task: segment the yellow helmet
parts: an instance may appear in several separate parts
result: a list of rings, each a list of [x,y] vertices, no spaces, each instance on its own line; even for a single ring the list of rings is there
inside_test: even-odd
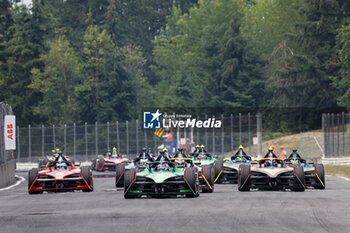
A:
[[[55,150],[53,148],[52,153],[55,153]]]
[[[59,152],[61,150],[58,148],[56,148],[56,152]]]
[[[202,143],[201,148],[203,148],[204,150],[205,147]]]
[[[244,148],[241,144],[238,149],[241,150],[245,149]]]
[[[168,152],[168,150],[169,149],[165,148],[164,147],[163,152]]]
[[[268,148],[269,151],[273,151],[273,148],[271,147]]]
[[[198,145],[196,145],[196,148],[200,148],[200,146]]]
[[[113,151],[116,151],[118,149],[115,147],[113,147]]]

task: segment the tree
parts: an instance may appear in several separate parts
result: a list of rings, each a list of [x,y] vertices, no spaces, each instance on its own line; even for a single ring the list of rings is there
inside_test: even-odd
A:
[[[45,66],[42,72],[36,68],[32,69],[31,83],[29,87],[41,93],[43,97],[42,101],[34,109],[35,114],[46,118],[50,124],[70,124],[74,123],[78,116],[76,110],[78,106],[77,95],[76,90],[79,86],[81,75],[81,65],[77,56],[70,44],[64,37],[61,37],[55,41],[48,43],[50,49],[48,53],[41,56],[41,58],[44,62]]]

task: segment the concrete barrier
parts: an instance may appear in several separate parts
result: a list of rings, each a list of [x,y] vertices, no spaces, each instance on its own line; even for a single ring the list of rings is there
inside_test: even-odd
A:
[[[2,188],[10,185],[14,183],[15,181],[15,162],[14,160],[10,160],[0,165],[0,188]]]

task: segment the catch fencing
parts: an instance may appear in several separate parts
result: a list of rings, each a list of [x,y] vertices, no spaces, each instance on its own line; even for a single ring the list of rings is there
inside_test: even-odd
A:
[[[75,159],[75,161],[88,161],[94,158],[99,154],[105,153],[108,148],[117,147],[119,153],[127,155],[132,158],[136,156],[143,147],[148,147],[153,152],[158,152],[164,146],[165,138],[156,136],[153,130],[143,129],[143,122],[137,120],[122,122],[113,122],[78,125],[49,126],[33,127],[29,125],[28,127],[17,127],[17,150],[15,155],[18,162],[37,162],[40,157],[50,154],[52,150],[58,148]],[[246,146],[246,152],[252,155],[257,155],[258,146],[253,146],[253,137],[257,137],[257,120],[260,118],[261,123],[261,115],[245,114],[247,115],[237,114],[239,115],[221,116],[215,118],[222,121],[222,128],[178,128],[172,130],[173,135],[173,139],[179,146],[188,145],[190,150],[197,144],[204,144],[209,153],[222,155],[231,153],[240,145]],[[209,118],[205,117],[202,120]]]
[[[349,128],[350,121],[350,113],[329,113],[327,114],[323,114],[322,117],[323,142],[324,158],[333,158],[350,157],[350,126]]]

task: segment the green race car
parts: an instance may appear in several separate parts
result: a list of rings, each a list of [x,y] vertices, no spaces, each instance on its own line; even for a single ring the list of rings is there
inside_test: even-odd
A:
[[[216,178],[221,172],[223,168],[223,158],[217,159],[209,154],[204,150],[202,150],[199,154],[195,154],[191,159],[192,159],[193,163],[198,169],[198,174],[199,180],[201,187],[202,192],[213,192],[214,190],[214,182]]]
[[[167,161],[158,161],[156,162],[150,163],[146,169],[140,172],[135,169],[126,170],[124,176],[124,197],[127,199],[134,198],[138,198],[144,195],[151,197],[175,197],[179,195],[183,195],[187,197],[199,197],[199,184],[197,168],[195,167],[187,167],[183,169],[177,168],[173,162]]]

